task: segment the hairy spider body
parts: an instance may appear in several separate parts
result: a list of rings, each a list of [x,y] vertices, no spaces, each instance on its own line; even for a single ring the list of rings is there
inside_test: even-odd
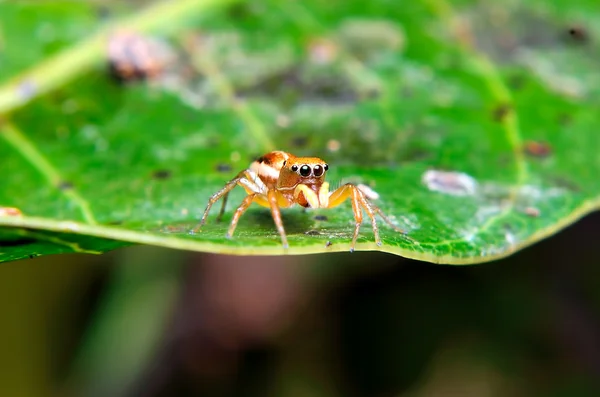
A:
[[[315,157],[298,157],[282,151],[273,151],[260,157],[251,164],[249,168],[241,172],[221,189],[211,196],[204,213],[198,225],[192,232],[197,232],[206,222],[210,209],[219,199],[223,198],[223,203],[217,219],[223,215],[229,192],[236,186],[242,186],[248,195],[242,202],[234,214],[226,237],[232,236],[241,216],[253,202],[270,209],[284,248],[289,247],[280,212],[280,208],[286,208],[297,204],[306,208],[332,208],[342,204],[345,200],[350,199],[355,220],[355,227],[350,250],[353,251],[357,240],[363,217],[362,209],[365,210],[371,221],[376,244],[381,245],[375,214],[377,214],[396,231],[405,234],[405,232],[394,225],[384,213],[368,199],[364,192],[358,186],[351,184],[346,184],[331,192],[329,190],[329,183],[325,181],[325,175],[329,167],[323,160]]]

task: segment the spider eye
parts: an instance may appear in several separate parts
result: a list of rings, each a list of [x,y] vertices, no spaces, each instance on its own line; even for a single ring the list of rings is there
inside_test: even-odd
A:
[[[292,171],[295,172],[298,170],[298,166],[297,165],[293,165],[291,168]]]
[[[300,175],[304,177],[308,177],[311,173],[311,168],[307,165],[302,165],[302,167],[300,169]]]
[[[329,167],[328,164],[324,164],[324,170],[327,171],[328,171]]]
[[[323,167],[320,165],[315,165],[313,169],[313,172],[314,176],[319,177],[323,175],[324,171]]]

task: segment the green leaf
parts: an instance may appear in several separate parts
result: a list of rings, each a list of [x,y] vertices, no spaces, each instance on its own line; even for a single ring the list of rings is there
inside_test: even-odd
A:
[[[24,216],[0,216],[0,261],[61,252],[101,252],[133,243],[233,254],[291,254],[348,251],[354,223],[350,202],[335,208],[303,211],[300,207],[282,211],[290,248],[285,252],[268,209],[253,205],[241,219],[233,239],[224,237],[232,214],[245,195],[240,187],[231,195],[223,222],[215,222],[218,204],[200,233],[190,235],[210,196],[258,156],[274,149],[323,158],[332,166],[327,176],[333,187],[348,181],[368,185],[381,196],[374,202],[411,236],[407,239],[380,220],[381,246],[377,246],[367,218],[360,232],[357,250],[379,250],[427,261],[456,264],[478,263],[506,256],[557,231],[599,206],[600,143],[597,110],[600,101],[600,41],[600,10],[592,0],[498,4],[491,2],[425,0],[408,2],[341,0],[326,2],[187,0],[158,3],[143,10],[115,9],[68,2],[0,4],[0,169],[2,176],[0,207],[17,207]],[[125,29],[160,40],[171,60],[158,78],[118,85],[108,74],[106,47],[110,35]]]

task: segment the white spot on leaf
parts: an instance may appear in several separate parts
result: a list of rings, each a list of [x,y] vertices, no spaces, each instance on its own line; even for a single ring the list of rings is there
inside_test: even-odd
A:
[[[464,173],[452,171],[429,170],[423,174],[422,181],[430,190],[454,196],[466,196],[475,194],[477,187],[477,183],[474,178]]]

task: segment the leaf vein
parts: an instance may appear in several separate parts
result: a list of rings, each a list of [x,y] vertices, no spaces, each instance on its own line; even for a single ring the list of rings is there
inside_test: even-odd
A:
[[[24,159],[46,179],[51,188],[57,189],[61,183],[65,181],[59,172],[28,138],[25,134],[12,124],[8,122],[4,122],[1,126],[0,134],[5,141],[14,148],[16,152],[20,153]],[[75,204],[80,210],[84,220],[89,224],[98,224],[92,212],[88,201],[72,188],[66,190],[60,189],[63,195]]]

